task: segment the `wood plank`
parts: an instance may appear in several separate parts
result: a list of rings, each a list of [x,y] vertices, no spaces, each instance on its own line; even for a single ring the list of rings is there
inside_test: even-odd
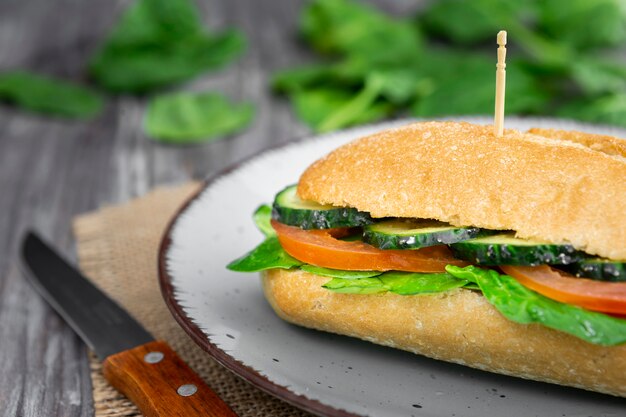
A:
[[[70,122],[29,115],[1,106],[0,111],[0,209],[0,368],[0,416],[88,416],[93,414],[89,368],[84,345],[65,324],[40,298],[25,281],[19,269],[17,254],[19,239],[26,228],[35,227],[72,258],[74,253],[70,227],[71,219],[74,215],[94,208],[110,199],[110,160],[114,142],[110,139],[116,111],[109,111],[100,118],[91,122]],[[10,1],[0,3],[0,68],[28,68],[77,80],[83,79],[84,61],[115,17],[115,8],[106,5],[115,3],[106,1],[93,2],[57,1],[53,5],[43,1],[24,2]]]

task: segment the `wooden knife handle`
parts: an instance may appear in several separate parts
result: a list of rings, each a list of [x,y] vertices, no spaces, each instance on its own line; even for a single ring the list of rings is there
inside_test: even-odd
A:
[[[185,416],[238,417],[224,401],[220,399],[186,363],[182,361],[174,351],[164,341],[155,341],[107,357],[103,364],[103,372],[106,379],[118,390],[129,398],[140,410],[146,417]]]

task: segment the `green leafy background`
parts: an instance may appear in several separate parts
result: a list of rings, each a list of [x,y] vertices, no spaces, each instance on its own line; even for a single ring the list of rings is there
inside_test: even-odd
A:
[[[624,62],[626,39],[626,6],[623,0],[524,0],[442,0],[428,2],[413,13],[395,17],[358,0],[312,0],[304,3],[296,26],[303,48],[310,49],[318,58],[308,65],[280,69],[267,80],[274,92],[289,98],[297,117],[316,131],[323,132],[391,117],[412,116],[427,118],[451,115],[492,115],[494,106],[496,45],[495,34],[502,29],[509,31],[506,108],[508,114],[553,116],[626,126],[626,66]],[[237,104],[216,92],[201,92],[197,96],[157,97],[162,92],[231,63],[245,52],[247,41],[239,29],[211,31],[203,23],[194,0],[134,0],[84,65],[93,87],[86,87],[24,71],[0,72],[0,100],[36,113],[73,118],[92,118],[101,111],[105,94],[131,94],[147,96],[149,111],[144,125],[151,138],[181,145],[236,134],[250,125],[254,113],[249,104]],[[153,115],[163,109],[172,114],[157,121]],[[202,122],[197,114],[214,123]]]
[[[508,31],[506,110],[508,114],[537,115],[553,115],[593,122],[626,125],[626,67],[623,60],[626,37],[626,8],[621,0],[576,0],[565,2],[558,0],[531,0],[514,2],[506,0],[442,0],[430,3],[412,16],[392,17],[370,6],[351,0],[315,0],[303,9],[299,25],[301,40],[323,60],[306,66],[286,69],[276,74],[273,80],[273,90],[289,97],[299,117],[317,131],[327,131],[356,124],[375,121],[393,115],[412,115],[417,117],[493,114],[495,89],[496,33],[503,28]]]

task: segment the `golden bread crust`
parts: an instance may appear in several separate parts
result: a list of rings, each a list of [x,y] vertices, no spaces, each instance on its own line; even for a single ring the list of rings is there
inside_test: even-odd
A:
[[[515,230],[518,237],[533,238],[555,243],[569,242],[579,249],[611,259],[626,259],[626,159],[591,149],[587,138],[584,145],[567,140],[553,139],[507,129],[502,137],[494,137],[493,127],[455,122],[420,122],[374,134],[343,146],[311,165],[300,178],[297,192],[302,198],[333,205],[354,207],[377,217],[431,218],[462,226],[471,225],[490,229]]]
[[[355,337],[375,343],[393,347],[430,357],[497,373],[581,388],[619,396],[626,397],[626,345],[606,347],[591,344],[569,335],[536,324],[522,325],[507,320],[478,293],[462,289],[434,295],[414,296],[403,296],[390,293],[369,295],[335,293],[320,287],[330,279],[299,270],[275,270],[264,271],[262,279],[265,296],[278,315],[286,321],[306,327]]]
[[[527,132],[529,133],[549,138],[572,141],[583,145],[593,150],[605,153],[609,155],[620,156],[626,158],[626,140],[610,136],[576,131],[569,131],[556,129],[532,128]]]

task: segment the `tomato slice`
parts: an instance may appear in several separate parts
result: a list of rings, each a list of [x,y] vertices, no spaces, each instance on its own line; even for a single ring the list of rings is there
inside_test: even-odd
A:
[[[590,310],[622,316],[626,314],[626,283],[606,282],[574,277],[564,272],[553,269],[546,265],[533,267],[521,266],[503,266],[499,268],[507,274],[515,278],[523,285],[549,298],[565,303],[579,306]]]
[[[303,230],[298,227],[285,225],[272,219],[271,223],[276,232],[282,246],[288,254],[301,261],[317,266],[335,269],[350,270],[371,270],[382,271],[393,270],[415,272],[445,272],[445,265],[466,266],[466,262],[455,259],[445,245],[434,246],[416,250],[382,250],[360,241],[344,241],[337,239],[348,234],[348,228],[313,230]]]

